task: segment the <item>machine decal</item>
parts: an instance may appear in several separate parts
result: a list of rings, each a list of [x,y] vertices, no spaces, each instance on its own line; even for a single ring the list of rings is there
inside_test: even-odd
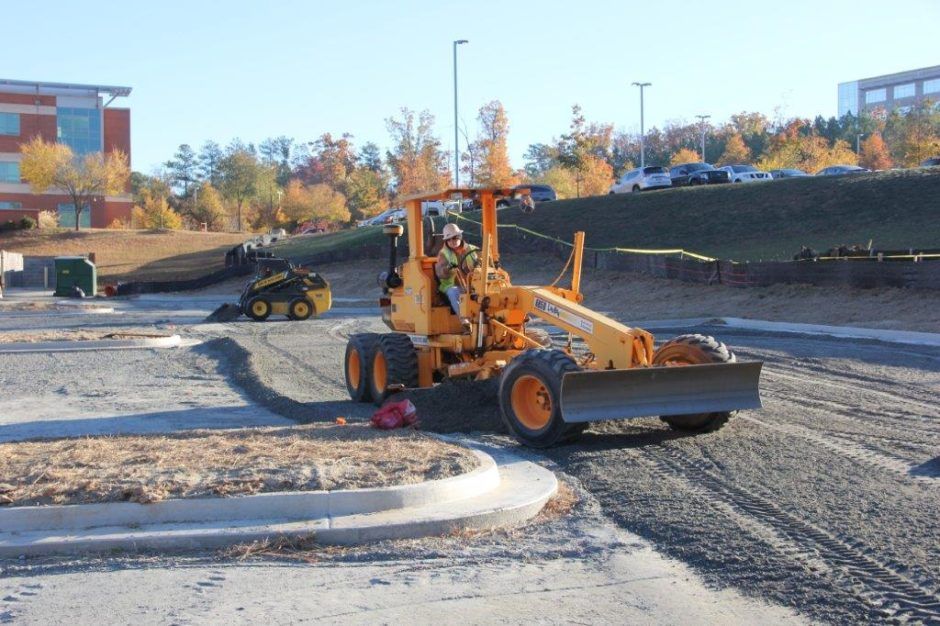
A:
[[[415,346],[424,347],[429,346],[429,339],[427,336],[413,335],[408,335],[409,338]]]
[[[535,308],[547,314],[564,321],[588,333],[593,334],[594,328],[592,322],[574,314],[551,303],[540,298],[536,297],[534,302]]]

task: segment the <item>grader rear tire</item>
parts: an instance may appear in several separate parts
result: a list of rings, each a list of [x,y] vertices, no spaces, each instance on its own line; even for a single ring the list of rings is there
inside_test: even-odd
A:
[[[653,366],[678,366],[713,363],[734,363],[737,359],[727,346],[713,337],[699,334],[689,334],[676,337],[659,348],[653,356]],[[711,432],[719,430],[728,422],[733,412],[714,412],[697,414],[670,416],[663,416],[659,418],[666,423],[674,430],[689,432]]]
[[[502,419],[510,433],[521,443],[531,447],[544,448],[578,438],[586,427],[586,424],[568,424],[563,421],[561,413],[561,382],[564,375],[581,369],[569,355],[560,350],[549,350],[535,349],[524,352],[515,358],[504,371],[500,380],[499,397]]]
[[[351,399],[356,402],[372,402],[372,397],[369,382],[371,375],[370,365],[374,356],[376,344],[380,335],[376,333],[360,333],[351,336],[347,344],[344,361],[344,370],[346,386]]]
[[[379,406],[391,395],[400,389],[413,388],[418,387],[418,367],[417,354],[413,344],[407,335],[399,333],[380,334],[377,339],[373,356],[371,360],[370,374],[368,379],[370,394],[374,403]]]

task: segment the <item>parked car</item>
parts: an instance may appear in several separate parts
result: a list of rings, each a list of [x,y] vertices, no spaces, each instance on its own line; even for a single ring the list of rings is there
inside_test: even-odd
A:
[[[545,202],[557,200],[557,195],[555,191],[551,186],[542,184],[522,184],[512,187],[513,198],[518,198],[518,192],[526,190],[534,202]],[[504,197],[497,200],[497,207],[507,207],[513,204],[513,199]]]
[[[743,183],[768,181],[774,179],[770,173],[758,170],[756,167],[744,164],[734,164],[717,168],[727,172],[732,183]]]
[[[871,170],[858,166],[852,165],[835,165],[823,169],[816,173],[816,176],[824,176],[843,175],[870,172]]]
[[[700,163],[687,163],[674,166],[669,170],[672,186],[676,187],[678,186],[712,184],[718,184],[731,182],[728,172],[714,168],[711,164],[698,162]]]
[[[940,166],[940,156],[935,157],[931,157],[924,160],[920,165],[922,167],[929,167]]]
[[[786,169],[776,169],[769,172],[772,176],[774,180],[786,178],[805,177],[810,175],[803,170],[792,168],[788,168]]]
[[[622,193],[639,192],[645,190],[668,188],[673,186],[668,172],[665,168],[658,166],[646,166],[648,167],[634,169],[626,172],[610,188],[609,194]]]

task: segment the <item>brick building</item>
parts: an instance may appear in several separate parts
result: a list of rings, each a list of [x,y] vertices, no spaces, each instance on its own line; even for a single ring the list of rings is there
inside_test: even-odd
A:
[[[75,227],[75,211],[68,197],[58,190],[50,189],[41,194],[33,194],[29,185],[20,179],[21,145],[36,136],[67,144],[76,155],[121,150],[130,158],[130,109],[109,106],[116,98],[128,96],[132,90],[128,87],[50,83],[0,79],[0,223],[26,216],[36,218],[40,210],[57,212],[61,227]],[[96,197],[80,215],[81,227],[104,228],[116,218],[129,218],[132,205],[130,194],[116,196]]]

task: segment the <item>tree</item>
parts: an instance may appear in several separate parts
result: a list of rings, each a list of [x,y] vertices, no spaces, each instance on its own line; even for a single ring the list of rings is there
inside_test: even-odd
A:
[[[323,184],[319,184],[308,187],[308,191],[310,195],[313,208],[312,219],[320,220],[324,220],[331,223],[342,223],[349,222],[350,218],[350,214],[346,206],[346,200],[342,193],[337,192],[327,185]]]
[[[606,170],[598,166],[597,160],[608,162],[612,132],[612,125],[587,124],[580,105],[574,104],[572,108],[572,119],[568,133],[562,136],[558,146],[559,154],[558,160],[560,164],[575,171],[576,193],[577,198],[582,195],[581,183],[591,178],[591,187],[596,187],[598,178],[602,178],[605,171],[609,174],[608,179],[612,177],[612,169],[608,163]],[[586,188],[583,193],[589,194]],[[607,191],[606,187],[602,193]]]
[[[723,153],[718,161],[719,165],[726,165],[748,163],[751,159],[751,155],[742,137],[739,133],[734,133],[728,139]]]
[[[291,176],[292,164],[295,154],[294,146],[296,145],[292,138],[285,136],[265,139],[259,146],[259,152],[262,163],[275,168],[276,176],[276,180],[279,185],[285,185]]]
[[[234,202],[236,209],[236,230],[241,231],[243,223],[243,209],[245,202],[254,197],[257,192],[259,183],[260,167],[254,154],[242,147],[234,147],[222,160],[219,166],[220,188],[225,197]]]
[[[203,145],[200,151],[198,159],[198,172],[200,180],[207,180],[213,185],[218,187],[221,179],[221,167],[225,155],[219,144],[213,141],[207,141]]]
[[[359,154],[359,166],[377,173],[385,173],[385,168],[379,147],[374,142],[367,142],[362,147]]]
[[[700,160],[699,154],[695,151],[687,148],[681,148],[671,156],[669,163],[671,167],[679,164],[686,163],[699,162]]]
[[[509,160],[507,140],[509,127],[508,120],[504,107],[497,99],[482,106],[479,110],[478,119],[481,125],[481,131],[478,139],[475,143],[478,149],[473,159],[477,165],[475,173],[476,184],[487,187],[509,187],[517,183]]]
[[[916,166],[925,159],[940,153],[940,108],[935,107],[933,102],[926,100],[915,106],[905,114],[895,111],[888,116],[884,133],[884,137],[891,149],[894,162],[907,167]]]
[[[451,176],[447,166],[447,157],[440,148],[440,142],[433,134],[434,117],[426,110],[416,116],[414,112],[406,108],[401,108],[402,119],[389,118],[385,121],[392,139],[393,147],[387,154],[387,160],[396,183],[397,194],[408,195],[439,190],[447,187]]]
[[[259,165],[257,175],[256,190],[252,199],[253,215],[252,225],[257,230],[266,230],[277,226],[287,221],[287,219],[281,210],[281,199],[283,191],[277,181],[277,166]]]
[[[46,142],[39,136],[22,145],[21,177],[29,183],[34,193],[41,193],[50,188],[54,188],[64,192],[69,196],[75,209],[75,231],[80,230],[80,215],[96,196],[116,195],[124,192],[130,175],[126,154],[120,151],[105,153],[98,152],[76,157],[67,145],[53,142]]]
[[[182,220],[179,214],[171,209],[165,196],[152,194],[150,190],[144,188],[142,192],[142,201],[132,208],[132,218],[136,227],[151,229],[167,229],[176,230],[182,228]]]
[[[218,190],[206,180],[196,189],[195,200],[188,216],[193,220],[197,228],[204,224],[207,230],[213,231],[222,229],[224,225],[225,209],[222,197]]]
[[[173,159],[168,161],[164,164],[168,171],[169,177],[172,183],[182,188],[182,193],[183,197],[188,197],[190,192],[190,186],[199,181],[199,160],[196,154],[188,144],[181,144],[178,149]]]
[[[386,174],[365,167],[361,167],[354,170],[347,179],[346,190],[347,203],[353,219],[357,220],[376,215],[388,207],[388,178]]]
[[[865,139],[861,143],[861,151],[859,159],[859,164],[872,170],[882,170],[892,168],[892,163],[888,149],[882,137],[878,132]]]

